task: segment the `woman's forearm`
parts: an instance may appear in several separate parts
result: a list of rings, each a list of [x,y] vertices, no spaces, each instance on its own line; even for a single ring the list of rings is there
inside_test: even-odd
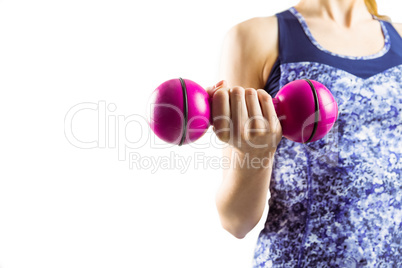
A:
[[[231,165],[224,173],[224,178],[216,196],[216,203],[222,226],[233,235],[238,238],[242,238],[257,225],[263,213],[267,199],[272,168],[273,159],[275,151],[271,151],[266,155],[262,156],[254,155],[250,153],[246,154],[242,154],[234,150],[230,153]],[[229,151],[225,153],[227,155]]]

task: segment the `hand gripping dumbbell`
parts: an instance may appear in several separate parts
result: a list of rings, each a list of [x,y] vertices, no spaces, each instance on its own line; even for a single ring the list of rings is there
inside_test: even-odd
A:
[[[212,123],[211,102],[212,101],[207,92],[199,85],[191,80],[179,78],[169,80],[163,83],[156,88],[153,93],[150,100],[151,108],[149,119],[149,124],[154,133],[161,139],[169,143],[180,145],[187,144],[193,142],[202,136]],[[337,119],[338,113],[338,107],[336,102],[330,91],[322,84],[316,81],[307,79],[299,79],[291,82],[282,87],[272,100],[274,105],[277,116],[281,124],[283,136],[293,141],[301,143],[314,142],[324,137],[330,130]]]

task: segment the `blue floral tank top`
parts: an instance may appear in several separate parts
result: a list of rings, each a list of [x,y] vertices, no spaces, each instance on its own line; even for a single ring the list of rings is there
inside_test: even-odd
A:
[[[275,155],[270,185],[269,210],[264,229],[259,234],[252,267],[402,267],[402,56],[402,38],[390,23],[379,20],[385,40],[384,48],[374,55],[359,57],[346,56],[333,53],[320,46],[311,34],[303,17],[294,7],[277,14],[279,33],[279,55],[264,89],[273,96],[286,84],[294,80],[306,78],[323,83],[333,94],[339,109],[338,119],[333,128],[322,140],[306,144],[295,143],[284,138],[280,141]]]

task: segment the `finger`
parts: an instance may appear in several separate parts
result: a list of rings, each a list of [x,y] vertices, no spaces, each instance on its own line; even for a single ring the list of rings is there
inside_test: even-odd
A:
[[[234,134],[237,135],[244,135],[244,127],[245,123],[248,118],[247,105],[246,107],[245,96],[245,92],[244,88],[236,86],[236,87],[231,88],[230,93],[230,99],[231,117],[233,125]]]
[[[248,128],[250,132],[258,133],[262,133],[265,132],[266,128],[266,124],[264,121],[266,120],[262,115],[261,107],[259,101],[257,94],[257,90],[253,88],[248,88],[246,89],[245,90],[245,99],[247,107],[248,115],[247,128]]]
[[[214,86],[208,86],[210,87],[206,87],[205,89],[207,92],[210,98],[211,97],[213,96],[213,91],[212,91],[214,88]]]
[[[215,92],[221,88],[222,88],[228,87],[228,84],[226,80],[222,80],[218,82],[218,83],[211,87],[211,88],[208,92],[208,93],[210,97],[214,95]]]
[[[248,113],[248,117],[261,116],[262,116],[262,112],[260,106],[257,94],[257,91],[253,88],[249,88],[245,89],[245,99]]]
[[[217,90],[213,96],[212,105],[212,113],[214,130],[218,138],[224,142],[228,142],[230,137],[230,132],[231,114],[230,105],[229,88],[222,88]]]
[[[229,84],[226,80],[222,80],[221,88],[222,87],[223,88],[224,87],[229,88]]]
[[[273,103],[272,98],[265,90],[261,89],[260,88],[257,92],[262,111],[263,116],[268,120],[269,126],[269,130],[270,132],[274,132],[277,130],[279,122],[276,113]]]

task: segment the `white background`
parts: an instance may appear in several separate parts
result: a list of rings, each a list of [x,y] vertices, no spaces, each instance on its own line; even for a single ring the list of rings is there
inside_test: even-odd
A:
[[[161,157],[168,158],[172,152],[177,156],[193,157],[197,152],[216,159],[221,155],[220,149],[212,147],[203,149],[186,146],[161,149],[151,145],[159,140],[146,140],[152,137],[143,121],[149,95],[159,84],[168,79],[182,77],[193,80],[205,87],[217,82],[220,51],[224,34],[234,25],[251,17],[272,15],[293,5],[298,1],[251,0],[247,1],[212,1],[156,0],[152,1],[96,0],[42,1],[0,0],[0,264],[0,268],[33,267],[122,267],[250,267],[256,240],[267,214],[267,209],[259,225],[243,240],[237,240],[221,228],[214,202],[214,197],[221,180],[221,170],[213,167],[194,166],[194,158],[189,169],[182,173],[178,166],[158,170],[131,168],[128,160],[119,159],[119,153],[135,153],[145,159]],[[111,134],[105,143],[97,143],[101,148],[81,149],[72,145],[65,136],[65,116],[73,105],[85,103],[115,105],[116,110],[106,112],[112,122],[120,117],[123,127],[114,132],[113,124],[106,123],[107,133],[117,133],[115,140]],[[82,141],[98,140],[98,111],[87,110],[76,114],[72,128],[74,135]],[[394,21],[402,22],[399,1],[379,1],[380,12],[390,16]],[[113,141],[124,145],[126,140],[140,148],[113,148]],[[126,123],[129,115],[138,115],[138,123]],[[207,142],[215,138],[209,131],[200,141]]]

